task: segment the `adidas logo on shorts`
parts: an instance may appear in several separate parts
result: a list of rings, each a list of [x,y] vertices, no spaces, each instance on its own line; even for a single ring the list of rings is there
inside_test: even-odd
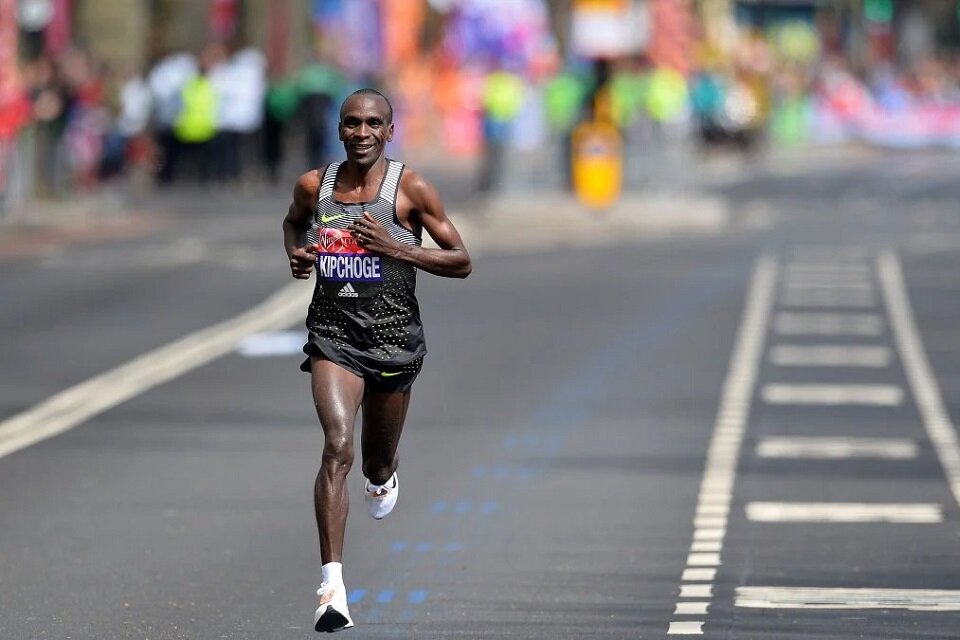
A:
[[[348,283],[338,292],[338,297],[359,297],[359,295],[352,286],[352,283]]]

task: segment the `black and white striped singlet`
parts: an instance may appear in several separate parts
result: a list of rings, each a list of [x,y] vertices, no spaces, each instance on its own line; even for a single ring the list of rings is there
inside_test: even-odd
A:
[[[396,199],[404,167],[403,163],[388,159],[385,174],[375,199],[365,203],[346,203],[335,200],[334,189],[341,162],[330,164],[325,171],[319,192],[313,223],[307,234],[308,242],[318,244],[317,283],[307,319],[307,327],[310,333],[308,347],[319,349],[324,356],[336,361],[339,355],[345,355],[371,368],[378,369],[401,366],[422,358],[427,351],[415,292],[417,268],[410,263],[369,251],[360,246],[346,228],[367,212],[383,225],[394,239],[402,243],[421,246],[421,237],[401,225],[396,214]]]

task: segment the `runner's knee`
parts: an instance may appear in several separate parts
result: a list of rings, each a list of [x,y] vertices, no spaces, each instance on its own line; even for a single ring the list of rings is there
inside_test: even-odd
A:
[[[346,474],[352,465],[354,457],[353,445],[349,437],[328,437],[325,441],[323,453],[322,465],[336,472]]]

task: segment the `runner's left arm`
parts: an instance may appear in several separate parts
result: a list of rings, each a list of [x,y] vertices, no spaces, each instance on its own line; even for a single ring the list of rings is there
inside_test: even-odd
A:
[[[397,242],[391,238],[385,228],[368,213],[348,228],[363,247],[381,254],[412,263],[418,268],[438,276],[458,278],[466,278],[472,271],[471,260],[458,231],[447,216],[439,194],[431,184],[413,171],[407,170],[402,180],[401,189],[404,198],[409,199],[413,213],[439,248],[426,248]]]

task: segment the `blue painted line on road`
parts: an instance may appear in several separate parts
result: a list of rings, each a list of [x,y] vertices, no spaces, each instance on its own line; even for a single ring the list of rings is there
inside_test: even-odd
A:
[[[446,510],[448,505],[446,501],[437,501],[432,504],[431,511],[433,513],[441,513]]]
[[[501,443],[506,450],[530,449],[539,453],[554,453],[563,448],[566,438],[566,434],[562,433],[521,433],[504,436]]]
[[[471,501],[460,501],[455,503],[453,509],[455,513],[459,514],[463,514],[467,513],[471,510],[472,506]]]
[[[393,600],[395,593],[393,590],[382,590],[377,596],[376,601],[377,603],[386,604],[390,603]]]
[[[367,589],[355,589],[348,592],[347,600],[349,604],[354,604],[359,602],[363,600],[367,592]]]
[[[741,282],[732,280],[721,285],[707,280],[699,280],[697,287],[684,296],[682,291],[672,297],[672,301],[663,312],[653,317],[644,317],[635,324],[629,323],[626,331],[616,339],[607,342],[605,347],[599,350],[594,357],[569,372],[566,377],[557,380],[553,391],[532,416],[532,424],[547,427],[571,427],[586,422],[591,412],[592,404],[601,398],[609,380],[635,368],[641,351],[656,344],[665,342],[665,338],[677,331],[689,320],[698,317],[697,311],[718,297],[728,295],[730,290],[741,286]]]
[[[477,465],[472,468],[472,473],[475,478],[482,479],[507,480],[510,479],[528,479],[536,475],[538,470],[531,467],[488,466],[482,465]]]
[[[416,551],[422,553],[427,553],[433,549],[433,545],[430,543],[419,543],[416,547]]]
[[[482,513],[486,514],[490,514],[495,512],[499,510],[499,506],[497,502],[489,501],[484,503],[481,507]]]
[[[450,553],[458,552],[463,550],[463,545],[459,543],[447,543],[443,549],[445,552]]]
[[[428,591],[424,590],[415,590],[411,591],[408,597],[408,602],[411,604],[421,604],[426,601],[428,595]]]
[[[390,546],[391,551],[396,553],[404,551],[407,547],[407,543],[403,542],[393,542]]]

